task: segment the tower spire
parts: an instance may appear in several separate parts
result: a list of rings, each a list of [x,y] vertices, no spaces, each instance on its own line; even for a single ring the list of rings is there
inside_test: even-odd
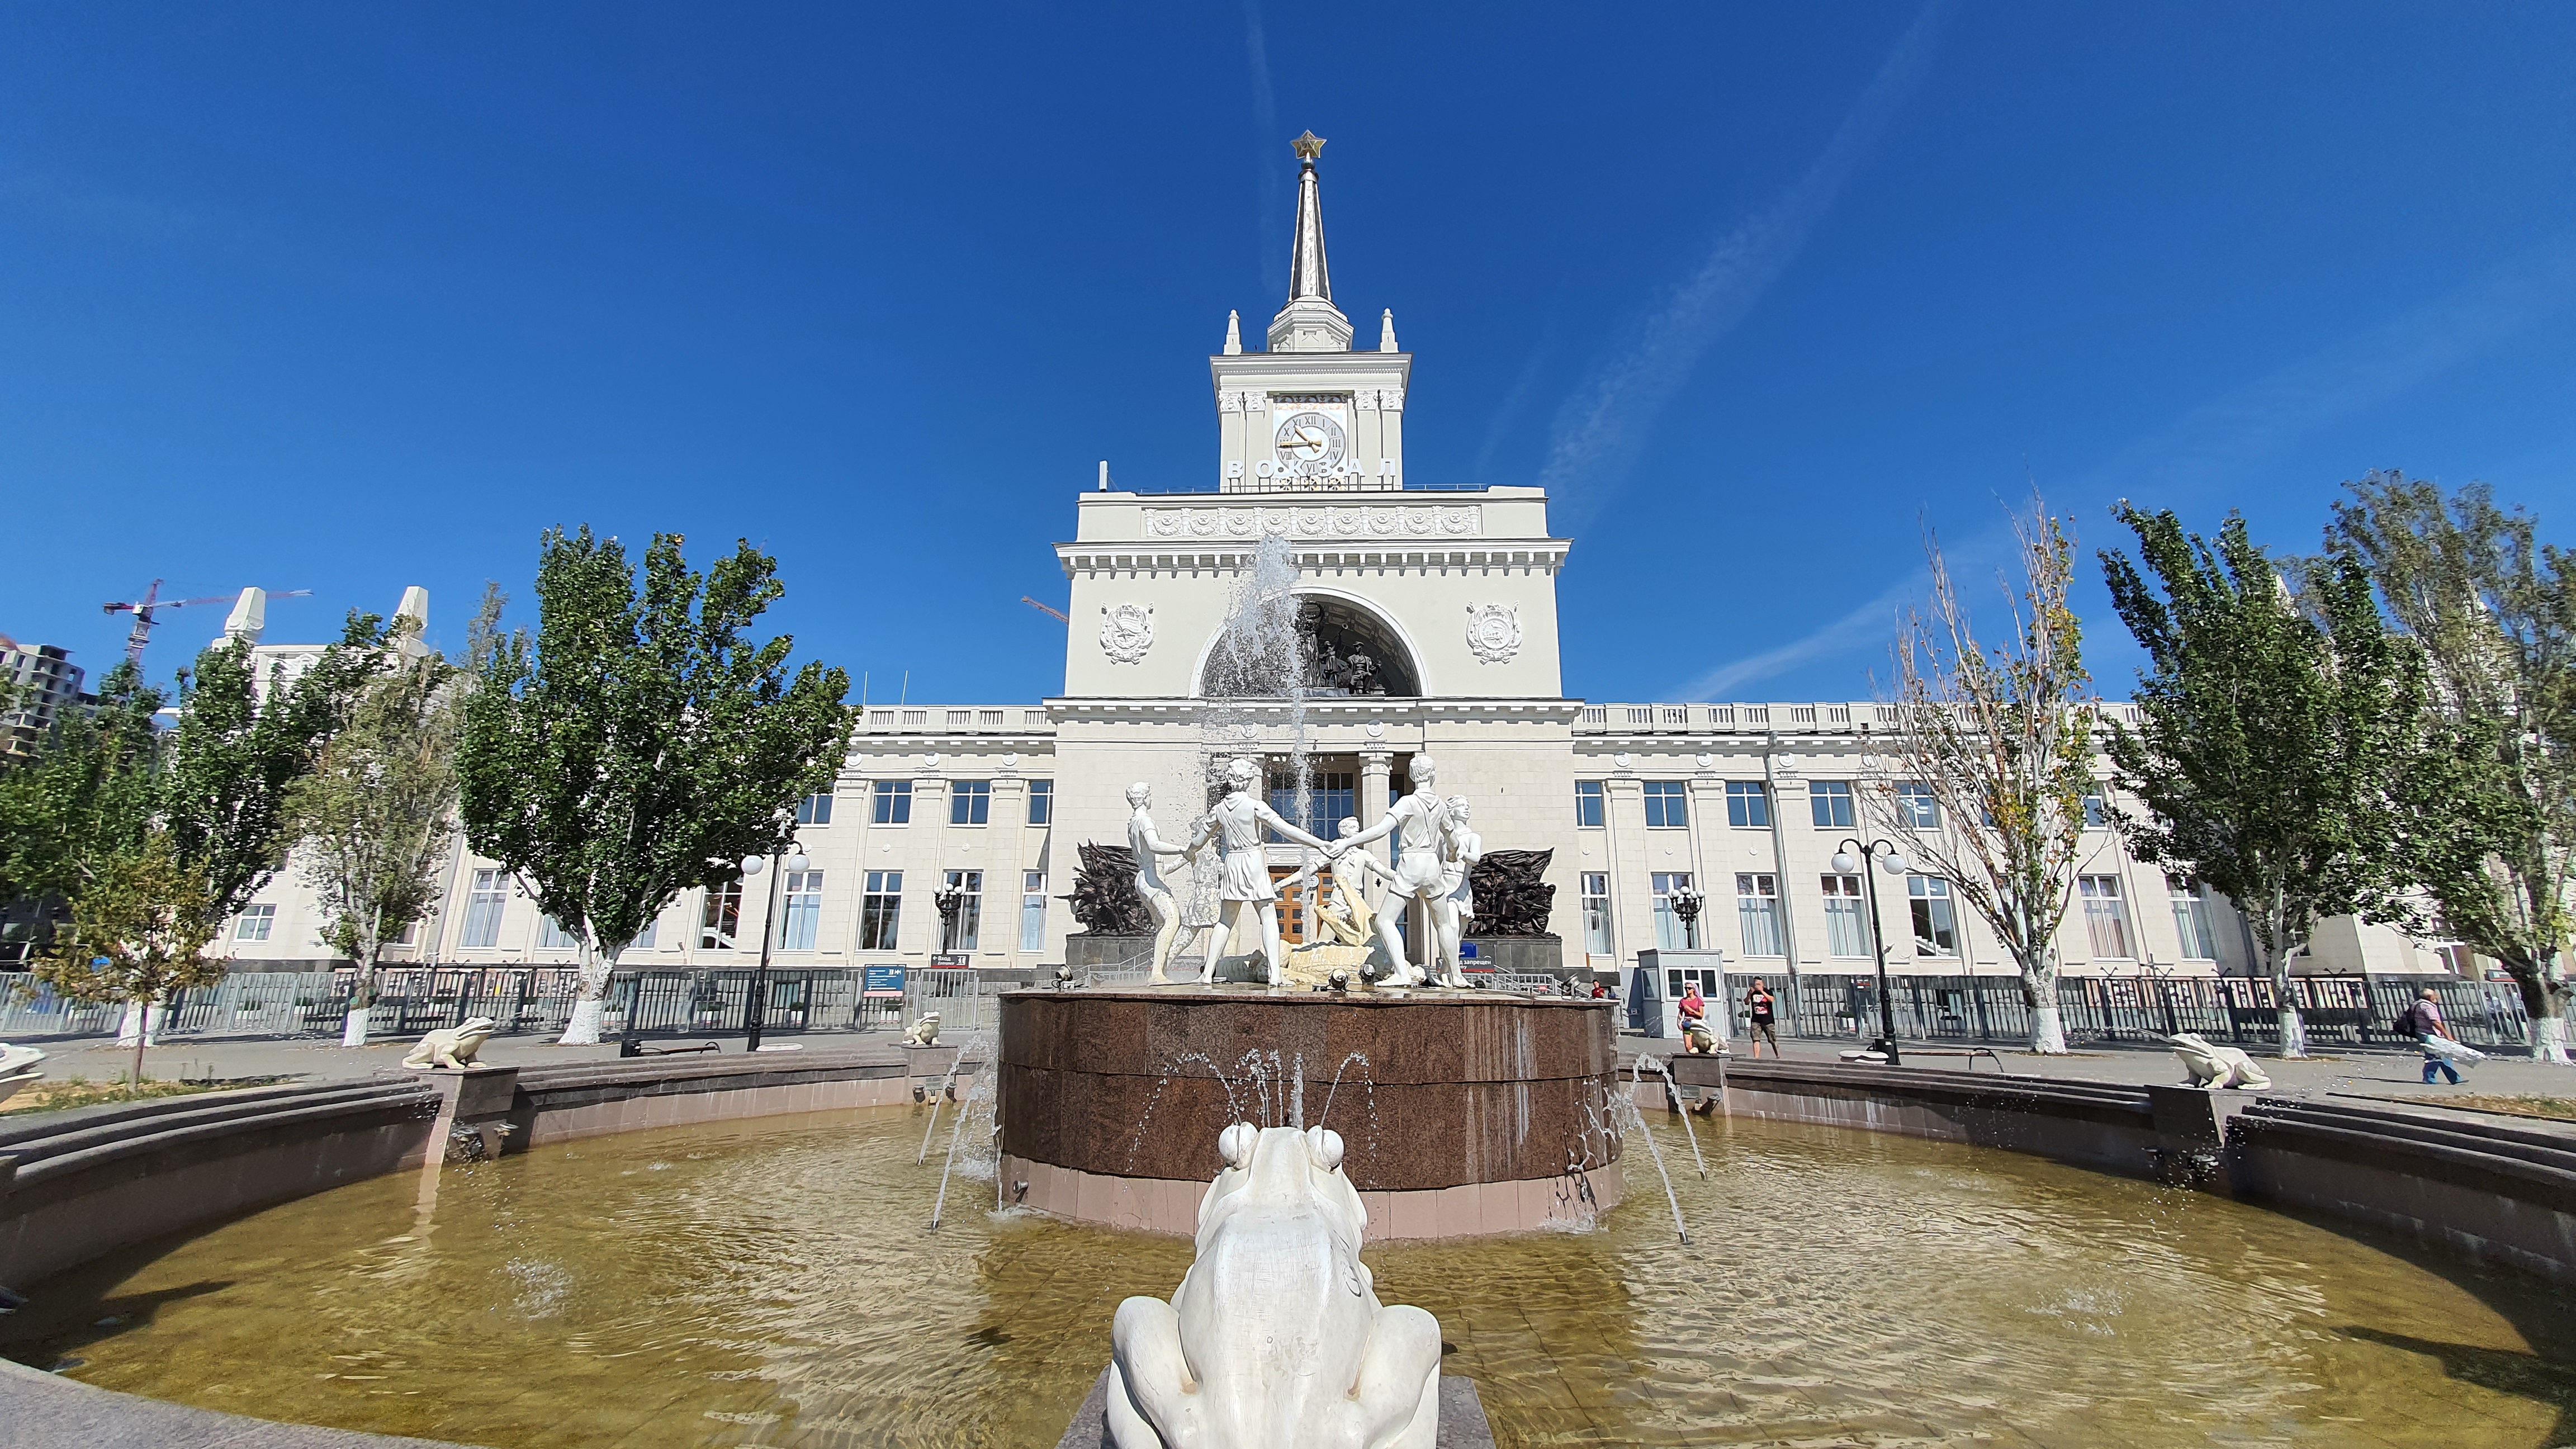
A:
[[[1315,164],[1325,143],[1309,130],[1292,143],[1301,163],[1289,302],[1310,299],[1332,301],[1320,206],[1319,183]]]
[[[1293,142],[1294,150],[1300,160],[1298,203],[1288,301],[1269,326],[1268,339],[1272,352],[1349,351],[1353,328],[1332,301],[1320,205],[1320,192],[1316,163],[1326,142],[1308,130]]]

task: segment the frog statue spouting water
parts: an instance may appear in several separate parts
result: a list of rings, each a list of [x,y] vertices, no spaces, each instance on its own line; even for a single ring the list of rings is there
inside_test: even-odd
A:
[[[1441,1335],[1434,1316],[1417,1307],[1381,1305],[1359,1254],[1367,1214],[1341,1166],[1344,1143],[1330,1130],[1234,1124],[1219,1136],[1224,1162],[1200,1206],[1195,1259],[1171,1301],[1131,1296],[1116,1311],[1106,1418],[1117,1449],[1432,1449],[1437,1435]]]

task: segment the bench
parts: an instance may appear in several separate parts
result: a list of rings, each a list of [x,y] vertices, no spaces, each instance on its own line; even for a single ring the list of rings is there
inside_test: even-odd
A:
[[[1999,1056],[1991,1049],[1983,1047],[1945,1048],[1917,1047],[1903,1047],[1900,1053],[1900,1058],[1925,1057],[1955,1057],[1968,1059],[1969,1070],[1973,1070],[1975,1058],[1983,1058],[1993,1062],[2001,1075],[2012,1075]],[[1858,1062],[1881,1065],[1887,1062],[1886,1053],[1864,1048],[1843,1050],[1838,1057],[1844,1063]]]
[[[619,1045],[620,1058],[703,1053],[714,1054],[720,1052],[719,1044],[713,1041],[683,1045],[647,1045],[633,1038],[622,1038]]]

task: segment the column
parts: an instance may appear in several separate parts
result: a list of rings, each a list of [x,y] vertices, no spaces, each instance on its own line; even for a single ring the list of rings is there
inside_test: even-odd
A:
[[[1382,820],[1390,807],[1392,752],[1384,750],[1365,750],[1360,753],[1358,814],[1364,829],[1373,826]],[[1381,862],[1391,862],[1391,847],[1395,844],[1391,840],[1378,842],[1369,847]]]
[[[1022,894],[1023,836],[1027,828],[1025,782],[1015,774],[996,773],[991,780],[984,871],[984,901],[983,930],[978,954],[1016,959],[1018,953]]]
[[[905,901],[897,933],[908,957],[919,952],[918,966],[943,949],[942,924],[934,896],[945,885],[949,785],[944,776],[925,772],[914,778],[911,818],[900,853],[905,859]]]
[[[1697,924],[1698,948],[1740,954],[1726,946],[1731,939],[1739,949],[1742,937],[1732,924],[1735,910],[1730,860],[1711,863],[1717,859],[1706,843],[1710,831],[1725,839],[1725,783],[1715,774],[1713,758],[1703,755],[1711,763],[1698,766],[1688,785],[1689,805],[1688,832],[1691,845],[1693,888],[1702,893],[1702,910]],[[1720,930],[1721,910],[1728,925],[1725,931]]]
[[[1622,970],[1635,965],[1638,952],[1655,947],[1651,894],[1651,863],[1648,857],[1641,784],[1630,768],[1622,766],[1605,782],[1605,868],[1609,876],[1613,955],[1622,959]]]

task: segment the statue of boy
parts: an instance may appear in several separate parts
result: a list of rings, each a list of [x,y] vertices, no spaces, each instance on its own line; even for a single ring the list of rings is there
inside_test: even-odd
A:
[[[1168,984],[1166,970],[1180,926],[1180,915],[1172,893],[1159,872],[1159,857],[1184,855],[1187,848],[1158,839],[1149,811],[1151,786],[1138,781],[1124,792],[1133,809],[1128,826],[1128,840],[1138,868],[1133,884],[1157,923],[1149,984]]]
[[[1268,985],[1279,985],[1283,978],[1283,948],[1277,917],[1277,889],[1269,875],[1263,832],[1265,826],[1283,837],[1329,853],[1334,847],[1283,819],[1253,791],[1264,775],[1261,765],[1250,758],[1236,758],[1226,768],[1229,793],[1201,820],[1188,849],[1195,851],[1213,839],[1221,843],[1223,867],[1221,896],[1232,954],[1245,954],[1257,938],[1266,964]],[[1218,955],[1211,952],[1202,982],[1212,982]]]
[[[1394,803],[1379,824],[1340,840],[1332,848],[1338,853],[1356,850],[1377,839],[1397,836],[1398,854],[1390,899],[1375,923],[1390,958],[1401,964],[1391,980],[1402,985],[1422,985],[1436,969],[1443,985],[1466,986],[1459,958],[1460,921],[1453,893],[1462,883],[1448,874],[1459,824],[1436,789],[1437,767],[1431,756],[1417,755],[1408,767],[1413,792]],[[1433,927],[1424,962],[1408,962],[1395,926],[1399,900],[1421,900],[1428,909]]]

